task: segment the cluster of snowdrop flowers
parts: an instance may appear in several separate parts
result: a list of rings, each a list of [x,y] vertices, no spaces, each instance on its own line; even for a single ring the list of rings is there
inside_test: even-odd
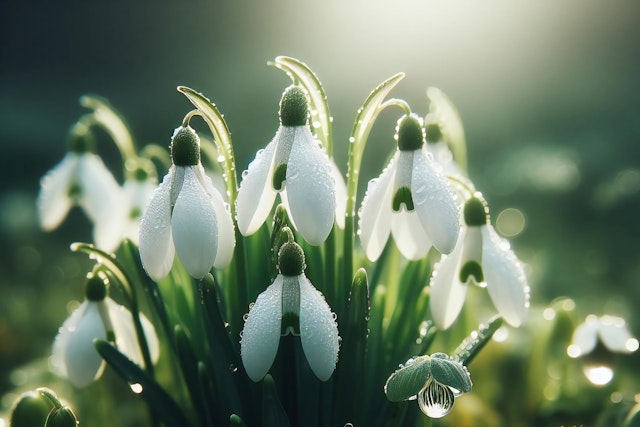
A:
[[[385,98],[404,75],[394,75],[374,89],[357,113],[349,143],[346,179],[334,159],[328,102],[317,77],[305,64],[292,58],[278,57],[273,65],[286,72],[294,82],[282,92],[276,135],[255,157],[238,181],[231,134],[221,113],[204,95],[185,87],[177,88],[194,106],[171,136],[170,154],[155,146],[135,153],[123,122],[102,103],[93,103],[94,112],[73,128],[74,144],[68,158],[43,179],[39,204],[44,229],[55,229],[73,204],[81,205],[95,225],[95,245],[81,244],[71,247],[98,260],[85,301],[63,325],[54,346],[53,367],[80,388],[96,380],[107,363],[128,382],[144,385],[143,397],[159,420],[170,425],[223,425],[232,420],[232,425],[314,425],[304,414],[323,414],[324,425],[365,425],[394,420],[389,405],[402,400],[417,400],[420,411],[434,419],[450,413],[456,396],[472,391],[468,364],[504,320],[515,328],[523,323],[528,303],[528,287],[523,267],[505,240],[491,227],[486,201],[475,191],[460,160],[464,138],[458,114],[446,96],[432,87],[427,92],[431,110],[421,118],[403,100]],[[430,349],[436,335],[453,326],[464,305],[468,284],[485,285],[499,316],[487,327],[471,333],[458,349]],[[395,152],[378,178],[371,180],[361,201],[358,197],[361,162],[369,133],[379,113],[388,108],[402,109],[395,131]],[[128,178],[121,189],[97,156],[89,151],[90,126],[104,126],[122,151]],[[186,397],[153,375],[158,356],[158,336],[168,339],[162,357],[173,358],[189,393]],[[127,309],[117,305],[106,294],[105,279],[123,286]],[[198,136],[190,121],[201,116],[213,135],[213,142]],[[211,163],[221,167],[226,194],[215,188],[209,175]],[[143,289],[154,325],[140,311],[135,289]],[[167,171],[158,186],[154,165]],[[192,400],[186,410],[179,402]],[[102,221],[100,212],[111,212]],[[277,194],[281,203],[274,209]]]

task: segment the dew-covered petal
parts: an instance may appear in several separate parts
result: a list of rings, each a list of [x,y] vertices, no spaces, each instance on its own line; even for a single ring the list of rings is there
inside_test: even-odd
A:
[[[507,240],[500,237],[490,225],[481,226],[483,242],[482,254],[482,263],[485,279],[490,297],[501,316],[511,325],[515,327],[520,326],[526,313],[529,302],[529,291],[523,267],[511,249]]]
[[[118,349],[138,365],[144,366],[144,360],[139,346],[132,315],[130,311],[122,305],[118,304],[110,298],[106,298],[105,301],[107,305],[109,316],[112,323]],[[153,325],[143,313],[140,313],[140,320],[148,347],[151,359],[155,364],[159,357],[159,342]]]
[[[238,193],[236,201],[237,219],[239,231],[245,236],[253,234],[264,222],[271,210],[276,194],[272,184],[272,172],[275,150],[281,130],[280,129],[274,138],[263,150],[258,151],[255,158],[249,165],[247,171],[242,174],[243,178]]]
[[[454,196],[444,176],[436,170],[436,164],[424,154],[424,150],[416,151],[414,156],[413,171],[411,181],[411,191],[416,212],[434,247],[443,254],[448,254],[453,250],[458,236],[459,228],[459,215]]]
[[[307,360],[315,375],[322,381],[326,381],[332,374],[336,366],[339,348],[339,340],[337,324],[333,314],[323,295],[312,285],[303,274],[299,276],[300,290],[300,334],[303,350]]]
[[[627,328],[626,323],[622,318],[614,316],[606,315],[600,318],[598,333],[602,342],[607,349],[613,352],[624,353],[629,353],[634,350],[629,348],[629,343],[633,338],[630,332]]]
[[[460,243],[455,248],[451,254],[442,256],[441,260],[436,265],[431,279],[430,292],[430,308],[435,324],[442,329],[446,329],[450,327],[457,318],[463,306],[467,290],[467,285],[462,283],[459,275],[463,250],[462,240],[463,236],[461,230],[459,239]]]
[[[172,236],[171,223],[170,187],[175,169],[172,167],[159,186],[155,191],[141,218],[139,238],[140,243],[139,247],[142,264],[149,277],[157,281],[165,277],[169,272],[172,266],[175,252]]]
[[[196,177],[196,173],[192,167],[186,167],[183,184],[175,204],[171,218],[173,238],[176,252],[181,262],[189,274],[196,279],[201,279],[211,270],[218,248],[218,226],[215,211],[211,199]]]
[[[273,284],[258,296],[255,303],[251,307],[245,322],[241,340],[241,357],[245,370],[252,381],[258,382],[266,375],[275,359],[279,344],[281,333],[283,276],[278,275]]]
[[[301,126],[296,129],[295,138],[287,166],[285,187],[292,218],[298,230],[304,239],[311,245],[319,245],[325,241],[333,227],[336,211],[335,183],[331,171],[331,162],[319,144],[312,136],[308,126]]]
[[[345,180],[334,159],[331,159],[331,173],[334,179],[335,185],[336,211],[336,223],[340,229],[344,229],[345,225],[347,194],[347,190]]]
[[[425,257],[431,247],[431,243],[415,211],[409,212],[402,208],[399,212],[393,212],[391,220],[391,230],[396,245],[404,257],[411,260],[418,260]]]
[[[218,237],[218,248],[215,256],[214,267],[219,268],[224,268],[230,263],[233,256],[235,244],[235,234],[234,227],[228,205],[224,200],[222,196],[215,187],[210,177],[205,174],[204,169],[200,166],[196,174],[211,198],[211,201],[214,208],[217,221]]]
[[[38,196],[37,203],[40,225],[44,230],[49,231],[57,228],[64,219],[71,207],[73,202],[69,194],[70,186],[74,183],[76,167],[78,162],[78,154],[69,151],[62,160],[41,179],[40,184],[40,191]]]
[[[589,353],[594,350],[597,344],[598,336],[599,322],[596,316],[589,316],[586,321],[578,326],[574,331],[571,344],[570,345],[573,349],[571,353],[572,357],[578,357]]]
[[[373,261],[377,260],[385,246],[388,239],[391,227],[391,219],[393,186],[398,156],[397,152],[378,178],[370,181],[359,212],[359,231],[362,246],[369,260]]]
[[[65,376],[77,387],[81,388],[88,385],[100,376],[105,366],[102,358],[95,349],[92,341],[97,338],[106,339],[106,332],[99,314],[98,303],[86,301],[81,304],[63,324],[58,333],[53,346],[52,366],[59,375]]]

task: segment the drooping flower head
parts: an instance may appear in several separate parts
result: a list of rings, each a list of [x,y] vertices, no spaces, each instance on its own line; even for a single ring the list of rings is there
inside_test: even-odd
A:
[[[499,236],[489,222],[488,209],[480,198],[474,196],[465,203],[463,214],[464,220],[457,243],[452,253],[443,257],[435,268],[431,280],[430,306],[435,323],[445,330],[454,322],[461,310],[465,299],[468,285],[474,283],[487,288],[490,298],[502,317],[511,325],[517,327],[522,323],[529,304],[529,289],[523,267],[512,250],[507,240]]]
[[[360,238],[367,257],[374,262],[379,257],[391,233],[399,250],[406,258],[414,260],[424,257],[432,245],[441,253],[451,253],[457,240],[459,227],[458,210],[455,201],[455,197],[439,167],[426,152],[424,147],[425,135],[421,120],[416,115],[409,115],[401,118],[398,123],[397,132],[398,149],[391,160],[378,179],[370,181],[359,213]]]
[[[193,129],[189,126],[176,128],[171,145],[172,166],[160,185],[155,191],[142,217],[140,228],[140,253],[143,266],[150,277],[157,281],[165,277],[171,269],[175,252],[189,274],[195,278],[202,279],[213,267],[222,268],[230,262],[235,244],[234,228],[229,209],[205,172],[200,160],[199,138]]]
[[[441,418],[450,412],[454,404],[455,397],[471,390],[472,384],[469,372],[461,363],[442,353],[411,358],[389,377],[385,385],[385,392],[389,400],[393,402],[417,399],[420,408],[424,414],[432,418]]]
[[[308,125],[308,105],[307,96],[300,86],[290,86],[283,94],[280,105],[280,125],[273,139],[264,150],[260,150],[244,174],[236,202],[238,226],[242,235],[251,235],[264,223],[272,208],[277,192],[290,212],[290,217],[294,226],[306,241],[312,245],[319,245],[324,242],[332,229],[336,213],[336,187],[334,175],[336,170],[319,142],[314,138]]]
[[[55,339],[52,355],[52,369],[59,375],[67,378],[77,387],[85,387],[100,377],[105,365],[104,361],[92,344],[95,339],[104,339],[114,342],[120,351],[139,365],[143,365],[143,357],[139,348],[131,313],[124,307],[113,301],[107,294],[107,288],[104,279],[94,275],[87,280],[85,301],[80,305],[62,325]],[[149,349],[151,358],[154,363],[159,359],[159,343],[153,325],[144,315],[140,314],[140,318]]]
[[[74,125],[70,132],[71,144],[70,150],[59,164],[57,165],[42,178],[37,203],[40,224],[44,230],[49,231],[58,227],[66,217],[72,206],[80,206],[94,224],[94,241],[98,247],[107,250],[113,250],[112,238],[109,227],[103,226],[113,212],[113,207],[119,205],[122,196],[120,187],[99,156],[93,152],[95,148],[95,141],[88,125],[81,121]]]
[[[339,340],[337,324],[329,306],[322,295],[310,282],[304,274],[305,264],[304,254],[301,247],[292,240],[283,244],[279,251],[279,273],[273,283],[263,292],[258,297],[251,307],[245,322],[241,343],[241,357],[248,376],[255,382],[260,381],[268,372],[275,359],[281,336],[292,334],[300,337],[304,354],[314,374],[322,381],[326,381],[332,374],[336,366],[339,346]]]

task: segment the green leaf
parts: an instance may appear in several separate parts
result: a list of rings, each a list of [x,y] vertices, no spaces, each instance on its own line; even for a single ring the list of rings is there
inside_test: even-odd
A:
[[[453,388],[462,392],[468,392],[471,390],[472,386],[470,375],[466,368],[458,361],[453,360],[450,356],[442,353],[437,353],[432,355],[431,372],[433,378],[441,384]]]
[[[235,414],[232,414],[230,417],[230,424],[228,424],[232,427],[245,427],[245,424],[241,418],[241,417]]]
[[[110,254],[95,247],[93,244],[77,242],[71,244],[70,248],[72,252],[82,252],[88,254],[90,259],[94,260],[98,263],[104,265],[125,288],[125,293],[131,300],[133,297],[131,289],[131,282],[122,265],[118,262],[113,254]]]
[[[304,63],[295,58],[284,56],[277,56],[274,61],[268,63],[286,72],[294,83],[299,83],[305,88],[309,95],[310,101],[310,123],[312,130],[325,147],[328,154],[331,158],[333,151],[331,125],[331,119],[326,95],[320,81],[313,71]]]
[[[182,374],[185,380],[196,414],[202,425],[210,425],[210,415],[208,412],[208,403],[202,392],[200,373],[198,367],[199,362],[191,345],[191,343],[185,331],[180,325],[175,325],[174,335],[178,359]]]
[[[477,330],[471,333],[468,337],[464,339],[454,352],[454,358],[464,365],[468,365],[491,338],[496,331],[503,323],[503,319],[496,315],[485,324],[481,324]]]
[[[432,358],[429,356],[422,356],[410,359],[389,377],[385,385],[385,392],[389,401],[396,402],[408,399],[417,395],[424,386],[431,375]]]
[[[274,381],[270,374],[266,374],[262,383],[263,387],[262,416],[261,420],[264,426],[283,427],[290,426],[290,422],[286,413],[278,396]]]
[[[130,384],[138,384],[142,387],[139,395],[146,401],[149,407],[159,418],[165,425],[178,426],[188,426],[191,424],[178,405],[164,389],[143,370],[108,342],[101,340],[96,340],[94,343],[95,348],[103,358],[122,378]]]

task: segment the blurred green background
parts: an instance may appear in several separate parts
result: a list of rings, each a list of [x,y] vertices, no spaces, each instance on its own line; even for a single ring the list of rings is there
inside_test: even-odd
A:
[[[225,115],[235,143],[239,169],[245,169],[256,150],[267,143],[277,128],[277,105],[281,91],[289,82],[283,73],[265,64],[279,54],[297,57],[308,64],[322,80],[333,116],[335,149],[340,168],[346,173],[346,141],[357,109],[376,84],[402,70],[407,76],[391,95],[406,99],[421,116],[426,112],[425,87],[438,86],[454,101],[464,122],[469,152],[469,174],[490,204],[499,231],[509,236],[520,258],[527,263],[534,305],[544,305],[562,294],[576,300],[578,315],[610,313],[627,318],[635,335],[640,332],[640,252],[638,248],[640,199],[640,2],[563,1],[519,2],[493,0],[481,2],[433,1],[236,1],[213,2],[1,2],[0,16],[0,395],[25,381],[13,368],[48,353],[57,329],[68,313],[68,301],[82,299],[82,280],[89,261],[68,251],[69,243],[91,239],[90,224],[77,209],[54,233],[45,234],[37,227],[34,204],[40,177],[65,155],[68,128],[84,111],[77,102],[83,93],[104,95],[127,119],[139,146],[152,142],[167,146],[171,133],[191,106],[175,89],[177,85],[191,86],[211,98]],[[393,145],[392,134],[398,111],[383,113],[366,151],[363,179],[376,177]],[[119,171],[119,156],[113,147],[107,143],[97,146],[107,163]]]

